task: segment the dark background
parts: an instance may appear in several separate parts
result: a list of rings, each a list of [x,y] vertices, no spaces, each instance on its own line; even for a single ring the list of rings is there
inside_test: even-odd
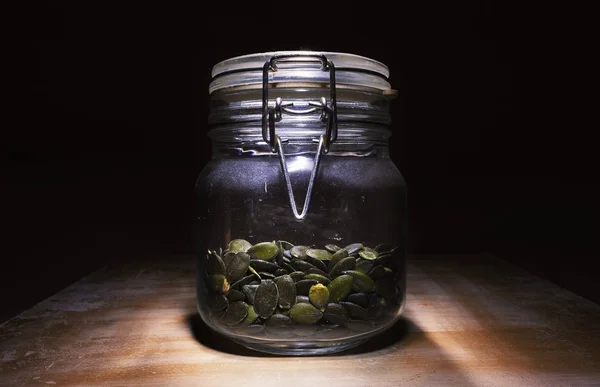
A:
[[[372,57],[390,66],[392,84],[400,93],[393,107],[392,155],[409,185],[411,253],[492,252],[591,299],[600,300],[593,263],[598,259],[599,205],[594,143],[590,134],[598,121],[586,121],[593,102],[587,98],[592,50],[587,44],[586,10],[516,5],[505,2],[396,2],[392,3],[310,2],[259,2],[243,5],[162,2],[154,5],[143,2],[51,2],[31,3],[9,15],[15,22],[4,48],[6,111],[3,118],[2,209],[3,231],[1,319],[8,318],[108,262],[161,254],[191,252],[194,181],[211,154],[206,137],[210,73],[213,64],[233,56],[271,50],[307,49],[349,52]]]

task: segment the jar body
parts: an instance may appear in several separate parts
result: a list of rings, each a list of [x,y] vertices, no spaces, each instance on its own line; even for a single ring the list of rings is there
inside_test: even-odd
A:
[[[212,160],[201,173],[196,188],[198,211],[197,249],[198,253],[197,288],[198,309],[204,321],[214,330],[249,347],[270,352],[293,354],[323,353],[340,350],[356,345],[393,325],[403,310],[405,299],[406,186],[400,172],[388,157],[385,148],[364,157],[330,154],[322,156],[314,184],[308,214],[304,220],[294,219],[291,209],[278,155],[218,157]],[[321,297],[315,304],[313,298],[297,297],[289,305],[278,303],[269,317],[267,312],[253,320],[243,310],[258,302],[272,302],[252,298],[258,287],[270,280],[277,285],[280,278],[293,272],[296,296],[308,296],[314,285],[320,283],[328,288],[329,297]],[[275,242],[279,250],[270,261],[278,266],[258,264],[254,274],[250,269],[227,277],[232,255],[230,241],[242,238],[254,245],[260,242]],[[287,156],[289,172],[297,201],[302,205],[313,164],[314,152]],[[321,265],[316,265],[313,258],[290,253],[290,245],[278,241],[324,250],[327,244],[342,247],[359,243],[366,248],[359,250],[351,247],[336,264],[343,260],[344,264],[336,269],[326,253]],[[346,290],[336,288],[333,281],[342,276],[353,279],[351,286],[339,281]],[[213,263],[217,259],[210,254],[217,255],[225,264],[225,273]],[[306,306],[293,306],[306,301],[315,309]],[[304,279],[316,279],[321,281],[298,283]],[[241,313],[230,307],[235,302]],[[309,275],[320,273],[325,278]],[[331,253],[337,248],[329,246]]]

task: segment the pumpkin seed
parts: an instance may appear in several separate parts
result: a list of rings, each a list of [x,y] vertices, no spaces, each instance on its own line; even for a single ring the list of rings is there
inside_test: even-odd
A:
[[[261,280],[262,280],[261,276],[253,267],[249,266],[248,269],[254,276],[256,278],[260,281]]]
[[[330,252],[333,253],[334,253],[342,249],[342,248],[336,245],[332,244],[327,244],[329,245],[325,245],[325,249]]]
[[[227,299],[224,295],[220,294],[212,294],[207,297],[207,305],[210,310],[215,311],[220,311],[225,309],[228,305],[229,304]]]
[[[309,294],[308,296],[311,303],[319,310],[323,311],[325,307],[329,301],[329,292],[328,288],[324,285],[320,283],[312,286],[309,290]]]
[[[258,273],[261,279],[274,279],[275,277],[276,276],[272,273],[266,272],[260,272]]]
[[[268,242],[261,242],[251,247],[247,252],[252,259],[257,259],[270,261],[274,259],[279,253],[279,248],[276,243]]]
[[[397,290],[395,282],[392,277],[387,276],[377,280],[375,283],[375,292],[386,299],[390,300],[394,300],[396,295]]]
[[[247,317],[248,313],[248,306],[245,302],[241,301],[230,303],[225,313],[221,318],[221,322],[226,325],[235,325],[243,321]]]
[[[292,254],[291,256],[290,250],[284,250],[283,253],[283,255],[285,258],[292,259]]]
[[[230,303],[238,301],[244,301],[245,299],[245,294],[242,292],[234,289],[230,289],[227,296],[228,300]]]
[[[300,271],[294,271],[289,274],[292,279],[296,282],[300,281],[300,280],[304,279],[304,272]]]
[[[277,264],[272,262],[263,260],[253,259],[254,260],[250,260],[250,266],[251,266],[258,271],[273,272],[280,268]]]
[[[294,258],[301,259],[301,260],[305,259],[307,255],[306,253],[309,247],[305,246],[294,246],[290,251],[291,256]]]
[[[296,287],[294,282],[292,278],[288,275],[282,275],[276,282],[279,294],[279,307],[283,309],[289,309],[295,301],[296,297]]]
[[[329,251],[320,249],[309,249],[306,251],[306,255],[315,259],[321,260],[322,261],[328,261],[331,259],[332,255]]]
[[[243,286],[251,283],[255,280],[255,276],[253,275],[249,275],[242,278],[236,282],[231,285],[231,288],[234,289],[238,290],[242,289]]]
[[[392,248],[392,246],[386,243],[379,243],[375,248],[375,250],[381,254],[381,253],[390,251]]]
[[[348,257],[341,260],[331,269],[329,274],[333,278],[334,278],[342,274],[343,271],[349,270],[353,270],[356,266],[356,262],[355,258],[351,257]]]
[[[326,307],[323,317],[328,321],[334,324],[343,324],[350,320],[350,316],[348,310],[340,304],[334,303],[329,303]]]
[[[373,292],[375,289],[375,282],[370,277],[365,274],[358,271],[353,270],[350,270],[342,272],[353,277],[352,291],[353,290],[356,292]]]
[[[295,303],[310,303],[309,297],[307,296],[301,295],[297,295],[296,298]]]
[[[331,280],[331,278],[327,272],[316,268],[312,268],[308,270],[307,269],[306,274],[318,274],[323,276]]]
[[[288,274],[288,271],[284,269],[280,268],[274,272],[274,273],[276,277],[279,277]]]
[[[281,314],[272,314],[265,322],[265,327],[266,325],[269,329],[280,328],[285,327],[293,324],[293,321],[288,316]]]
[[[357,261],[356,265],[355,270],[360,272],[366,274],[373,268],[373,261],[361,259],[359,258]]]
[[[250,256],[244,252],[238,252],[230,261],[226,268],[226,276],[232,283],[242,278],[248,269],[250,261]]]
[[[247,241],[243,239],[238,239],[230,241],[228,249],[230,249],[229,250],[237,253],[238,252],[247,252],[252,246],[252,244]]]
[[[347,309],[348,309],[349,313],[352,318],[355,318],[363,320],[367,320],[369,319],[369,315],[368,310],[358,305],[351,302],[341,302],[339,303]]]
[[[319,326],[315,325],[299,325],[294,327],[293,332],[296,335],[300,337],[309,337],[314,335],[320,328]]]
[[[315,266],[305,261],[301,260],[295,260],[292,262],[292,266],[295,270],[302,271],[306,271],[310,269],[311,268],[316,268]]]
[[[322,275],[318,274],[307,274],[303,277],[306,279],[311,279],[316,281],[326,286],[330,284],[329,283],[332,281],[330,279]]]
[[[364,247],[363,249],[358,252],[360,253],[358,253],[361,258],[369,260],[373,260],[377,258],[379,254],[377,251],[368,247]]]
[[[257,314],[262,318],[267,318],[271,316],[275,310],[278,304],[279,294],[278,289],[274,281],[270,280],[263,280],[257,289],[255,294],[254,303],[254,307]]]
[[[376,299],[377,297],[378,296],[372,294],[364,293],[353,293],[348,296],[348,301],[358,305],[364,308],[368,308],[370,303],[371,297],[371,296],[375,296]]]
[[[281,240],[279,243],[283,250],[289,250],[293,248],[294,246],[295,245],[291,243],[286,241]]]
[[[308,295],[309,291],[312,286],[317,284],[317,281],[310,279],[304,279],[297,282],[296,281],[297,294],[300,295]]]
[[[245,285],[242,287],[242,291],[245,296],[245,301],[250,304],[254,304],[255,295],[259,285]]]
[[[310,256],[307,256],[305,262],[309,263],[316,267],[318,269],[324,272],[327,272],[328,270],[327,265],[322,261],[318,259],[316,259]]]
[[[281,267],[285,269],[288,273],[291,273],[295,271],[294,267],[291,264],[284,261],[284,262],[281,263]]]
[[[374,266],[387,265],[390,261],[393,255],[390,253],[386,253],[379,255],[374,261]]]
[[[237,253],[238,252],[229,251],[222,255],[222,259],[226,267],[228,267],[233,259]]]
[[[207,286],[209,290],[218,293],[227,294],[230,289],[230,285],[226,277],[222,275],[215,274],[208,276]]]
[[[347,251],[348,255],[359,252],[364,247],[363,244],[359,243],[355,243],[347,246],[343,249]]]
[[[221,257],[214,252],[210,252],[207,254],[206,269],[208,274],[216,274],[225,275],[226,271],[225,265]]]
[[[384,277],[389,276],[393,276],[393,271],[390,269],[384,266],[375,266],[368,274],[369,277],[376,281],[377,280]]]
[[[290,310],[290,318],[295,322],[299,324],[313,324],[319,321],[323,317],[323,313],[312,305],[305,303],[294,304]]]
[[[348,275],[341,275],[334,279],[328,286],[331,301],[337,303],[347,297],[350,293],[352,289],[353,278]]]
[[[347,251],[344,249],[340,250],[339,250],[332,255],[331,259],[328,264],[329,269],[331,269],[341,260],[345,258],[349,255]]]

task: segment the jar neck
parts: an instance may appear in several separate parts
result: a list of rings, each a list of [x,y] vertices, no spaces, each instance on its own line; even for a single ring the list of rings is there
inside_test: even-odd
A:
[[[260,90],[246,89],[221,91],[212,95],[209,122],[211,129],[208,134],[213,142],[213,155],[267,155],[274,154],[262,135],[262,102],[260,98]],[[329,153],[336,155],[369,156],[375,154],[387,154],[387,146],[390,135],[389,97],[371,91],[338,89],[337,116],[337,139],[331,143]],[[319,137],[325,133],[326,127],[320,118],[320,112],[316,111],[309,114],[296,115],[292,114],[284,114],[279,121],[275,123],[275,132],[284,143],[285,154],[298,154],[316,152]],[[274,89],[270,93],[273,99],[280,98],[286,103],[291,104],[296,108],[308,107],[310,103],[328,95],[328,88],[309,89],[303,88]]]

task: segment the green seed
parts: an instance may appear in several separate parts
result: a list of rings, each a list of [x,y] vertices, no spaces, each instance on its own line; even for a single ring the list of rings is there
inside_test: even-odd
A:
[[[254,300],[254,306],[255,310],[259,317],[263,318],[267,318],[271,316],[275,310],[278,304],[279,295],[277,286],[274,281],[270,280],[263,280],[257,289]]]
[[[223,310],[228,307],[228,300],[224,295],[220,294],[212,294],[207,297],[207,305],[210,310],[215,311],[219,311]]]
[[[248,269],[253,275],[256,279],[257,278],[259,281],[263,279],[262,278],[261,276],[253,267],[249,266]]]
[[[383,242],[375,247],[375,250],[381,254],[381,253],[390,251],[392,250],[392,246]]]
[[[253,305],[249,305],[247,311],[247,315],[245,319],[243,320],[242,325],[247,326],[253,323],[257,320],[258,316],[256,313]]]
[[[349,270],[353,270],[356,266],[356,262],[355,258],[351,257],[348,257],[341,260],[331,269],[329,274],[333,278],[334,278],[342,274],[343,271]]]
[[[384,254],[380,254],[374,261],[374,266],[379,266],[384,265],[384,266],[388,264],[393,256],[393,254],[391,253],[382,253]]]
[[[324,285],[319,283],[310,288],[308,297],[311,303],[318,309],[323,310],[329,301],[329,292],[328,288]]]
[[[322,275],[318,274],[306,274],[304,277],[305,279],[309,279],[317,281],[317,282],[326,286],[330,284],[329,283],[332,281],[330,279]]]
[[[297,294],[300,295],[308,295],[309,291],[312,286],[317,284],[317,281],[310,279],[304,279],[297,282],[296,281]]]
[[[276,277],[278,277],[288,274],[288,271],[284,269],[280,269],[282,268],[278,269],[274,272],[274,273]]]
[[[347,251],[344,249],[340,250],[339,250],[332,255],[331,260],[330,260],[328,265],[329,269],[331,269],[341,260],[345,258],[349,255]]]
[[[265,322],[265,326],[270,329],[279,328],[285,327],[293,324],[293,321],[288,316],[281,314],[272,314]]]
[[[290,250],[284,250],[283,252],[283,256],[288,259],[292,259],[293,257],[291,255]]]
[[[292,267],[296,270],[305,272],[311,268],[316,268],[315,266],[305,261],[299,260],[294,260],[292,263]]]
[[[306,246],[294,246],[290,251],[291,256],[298,259],[305,259],[307,255],[306,253],[309,248]]]
[[[245,301],[250,304],[254,304],[255,295],[259,285],[245,285],[242,287],[242,291],[245,296]]]
[[[319,321],[323,317],[323,313],[312,305],[305,303],[300,303],[294,305],[290,310],[290,318],[295,322],[299,324],[313,324]]]
[[[301,271],[294,271],[289,274],[292,279],[296,282],[300,281],[300,280],[304,279],[305,274]]]
[[[323,276],[331,280],[331,278],[328,273],[322,270],[316,268],[312,268],[308,270],[307,269],[306,274],[318,274]]]
[[[368,311],[364,308],[358,305],[351,302],[340,302],[340,304],[346,308],[349,312],[351,317],[363,320],[367,320],[369,319],[369,315]]]
[[[269,261],[273,260],[279,254],[279,250],[278,246],[274,243],[270,242],[261,242],[251,247],[247,252],[252,259],[259,259]]]
[[[342,249],[342,248],[336,245],[330,244],[329,244],[325,246],[325,249],[332,253],[334,253]]]
[[[297,297],[296,295],[296,299],[295,303],[310,303],[309,297],[307,296],[302,295],[298,295]]]
[[[250,266],[259,271],[272,272],[274,272],[281,267],[277,264],[269,261],[254,259],[250,261]]]
[[[238,252],[231,251],[225,252],[223,256],[222,254],[222,259],[226,267],[228,267],[233,259],[237,253]]]
[[[352,291],[353,290],[356,292],[373,292],[375,289],[375,282],[367,275],[363,273],[353,270],[350,270],[342,272],[353,277]]]
[[[223,294],[227,294],[230,288],[229,282],[228,282],[226,276],[216,274],[208,276],[207,285],[208,289],[211,291]]]
[[[364,247],[363,244],[359,243],[355,243],[349,245],[344,248],[348,253],[348,255],[359,252]]]
[[[370,301],[373,294],[363,293],[353,293],[348,296],[348,301],[358,305],[364,308],[368,308],[369,306]],[[375,298],[377,297],[376,295]]]
[[[282,275],[276,282],[279,294],[279,307],[283,309],[289,309],[295,301],[296,297],[296,287],[294,282],[292,278],[288,275]]]
[[[350,316],[348,310],[340,304],[334,303],[329,303],[326,307],[324,314],[324,318],[328,321],[334,324],[338,324],[340,325],[344,324],[350,320]]]
[[[235,252],[247,252],[252,246],[252,244],[247,241],[243,239],[235,239],[237,240],[232,240],[229,244],[229,250]]]
[[[248,269],[250,261],[250,256],[244,252],[238,252],[230,261],[226,269],[226,274],[228,279],[232,282],[234,282],[242,278]]]
[[[328,286],[330,294],[330,300],[333,302],[338,303],[349,295],[352,289],[353,278],[349,275],[341,275],[334,279]]]
[[[377,280],[375,283],[375,292],[382,297],[388,300],[394,300],[396,295],[397,290],[395,282],[393,277],[386,276]]]
[[[228,300],[230,303],[238,301],[245,301],[245,294],[242,292],[234,289],[230,289],[227,296]]]
[[[373,261],[361,259],[359,259],[356,264],[355,270],[360,272],[366,274],[373,268]]]
[[[231,285],[232,290],[233,289],[240,290],[245,285],[247,285],[251,283],[255,280],[255,276],[253,275],[249,275],[242,278],[236,282]]]
[[[316,267],[318,269],[324,272],[328,271],[327,265],[322,261],[318,259],[314,258],[310,256],[307,256],[305,262],[309,263]]]
[[[327,261],[331,260],[332,255],[329,251],[320,249],[309,249],[306,251],[306,255],[319,260],[323,261]]]
[[[272,273],[266,272],[261,272],[257,273],[259,274],[261,279],[274,279],[275,277],[276,276]]]
[[[369,277],[376,281],[380,279],[381,278],[388,276],[393,276],[393,273],[394,274],[392,270],[384,266],[375,266],[368,274]]]
[[[289,250],[293,248],[295,246],[291,243],[286,241],[280,240],[282,241],[279,241],[280,246],[284,249],[282,250]]]
[[[368,247],[365,247],[358,253],[361,258],[369,260],[373,260],[377,258],[379,254],[377,251]]]
[[[234,325],[239,323],[243,321],[247,317],[248,313],[248,306],[245,302],[241,301],[230,303],[225,313],[221,318],[221,322],[226,325]]]
[[[207,254],[206,269],[208,274],[216,274],[225,275],[226,271],[226,267],[221,257],[214,252],[210,252]]]

